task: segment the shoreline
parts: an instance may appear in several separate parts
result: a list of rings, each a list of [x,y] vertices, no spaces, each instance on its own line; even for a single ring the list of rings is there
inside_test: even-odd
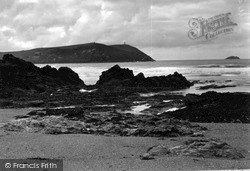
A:
[[[78,169],[87,170],[171,170],[186,169],[190,170],[203,169],[222,169],[249,168],[249,154],[250,150],[249,139],[250,119],[248,115],[250,110],[249,106],[250,94],[238,93],[219,93],[210,91],[200,95],[190,94],[184,95],[172,94],[173,90],[178,90],[191,87],[194,83],[187,80],[182,74],[175,72],[166,76],[159,76],[145,77],[143,73],[134,74],[132,70],[115,65],[101,74],[95,86],[87,86],[71,68],[63,67],[58,69],[47,66],[40,69],[31,63],[21,60],[11,55],[6,55],[1,63],[2,70],[10,75],[14,73],[13,77],[2,77],[2,83],[3,87],[0,96],[0,108],[11,108],[9,109],[0,109],[0,134],[1,150],[0,158],[47,159],[62,159],[66,162],[65,170],[72,170]],[[219,86],[213,85],[202,89],[214,87],[218,89],[226,85]]]

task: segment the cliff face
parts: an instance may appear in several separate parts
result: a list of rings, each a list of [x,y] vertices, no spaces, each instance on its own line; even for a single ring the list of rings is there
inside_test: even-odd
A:
[[[74,63],[107,62],[125,62],[148,61],[155,61],[153,59],[138,49],[129,45],[112,45],[110,46],[102,44],[94,43],[85,44],[68,46],[61,47],[41,48],[29,50],[12,52],[0,52],[0,56],[3,56],[3,54],[10,53],[24,60],[29,61],[33,63]]]

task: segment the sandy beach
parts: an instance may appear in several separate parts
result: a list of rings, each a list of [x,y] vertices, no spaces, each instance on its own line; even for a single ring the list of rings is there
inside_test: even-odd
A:
[[[211,159],[187,157],[169,157],[165,156],[152,160],[142,160],[138,157],[144,153],[151,146],[160,144],[169,147],[179,145],[185,140],[190,139],[190,137],[161,138],[157,137],[118,137],[101,136],[82,134],[64,134],[56,135],[40,134],[17,132],[9,132],[1,130],[0,139],[0,158],[5,159],[47,158],[56,159],[63,159],[65,171],[96,170],[207,170],[230,169],[250,169],[250,156],[248,152],[250,151],[250,132],[249,134],[250,124],[238,124],[234,123],[222,124],[211,123],[207,124],[201,124],[209,129],[205,134],[206,137],[217,137],[231,145],[240,149],[245,154],[246,158],[239,160],[215,159]],[[0,109],[0,122],[6,122],[16,115],[22,115],[32,110],[33,109]]]

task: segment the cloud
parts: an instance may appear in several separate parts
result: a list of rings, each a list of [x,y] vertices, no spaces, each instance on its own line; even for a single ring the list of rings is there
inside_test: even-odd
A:
[[[38,0],[19,0],[20,3],[38,3]]]
[[[202,48],[208,52],[216,49],[225,52],[230,48],[235,47],[247,48],[250,44],[249,31],[250,22],[249,1],[245,0],[236,1],[218,0],[192,0],[188,1],[184,0],[177,0],[175,1],[165,0],[83,0],[22,0],[0,0],[0,51],[4,51],[19,50],[40,47],[69,45],[74,44],[92,42],[97,42],[111,44],[121,43],[125,41],[129,44],[136,46],[153,55],[155,54],[154,58],[162,58],[167,53],[173,52],[172,49],[181,49],[186,52],[191,47],[195,52]],[[190,18],[199,17],[208,18],[225,12],[232,12],[231,18],[238,24],[235,32],[230,35],[226,35],[217,39],[212,41],[198,40],[190,40],[187,35],[189,29],[188,22]]]

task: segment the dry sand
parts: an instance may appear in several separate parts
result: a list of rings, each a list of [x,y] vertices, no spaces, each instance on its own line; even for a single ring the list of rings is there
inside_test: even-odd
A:
[[[235,169],[250,169],[250,157],[249,153],[246,153],[246,158],[241,160],[209,159],[186,157],[163,157],[152,160],[140,160],[139,155],[143,154],[151,146],[159,144],[167,146],[174,146],[178,145],[183,141],[191,137],[166,138],[164,139],[159,138],[143,137],[111,137],[79,134],[69,135],[51,135],[13,132],[6,132],[0,129],[0,158],[35,158],[39,157],[44,158],[56,158],[63,159],[64,163],[64,171],[71,171],[94,170],[171,170],[190,170]],[[217,137],[231,145],[245,151],[250,152],[250,124],[201,124],[208,127],[210,129],[205,134],[206,137]],[[16,115],[22,115],[34,109],[0,109],[0,122],[6,122]]]

